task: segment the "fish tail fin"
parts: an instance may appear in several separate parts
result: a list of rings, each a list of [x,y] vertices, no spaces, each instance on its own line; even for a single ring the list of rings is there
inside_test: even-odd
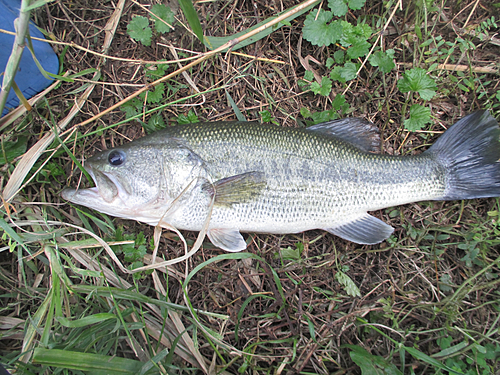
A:
[[[498,122],[486,111],[478,111],[464,117],[447,130],[426,153],[433,154],[447,170],[447,187],[442,200],[457,200],[500,196],[500,128]]]

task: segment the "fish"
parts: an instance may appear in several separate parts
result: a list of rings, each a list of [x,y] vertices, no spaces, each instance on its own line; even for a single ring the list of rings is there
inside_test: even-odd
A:
[[[369,245],[380,243],[390,237],[394,228],[368,212],[414,202],[436,200],[460,200],[500,196],[500,130],[498,122],[486,111],[477,111],[461,119],[444,132],[430,148],[417,155],[402,156],[382,154],[379,150],[380,140],[377,127],[365,119],[350,117],[303,128],[286,127],[248,122],[211,122],[172,126],[117,147],[97,153],[86,161],[85,168],[97,186],[84,189],[66,189],[61,192],[64,199],[116,217],[135,220],[151,225],[190,231],[201,231],[209,215],[207,234],[214,246],[226,251],[235,252],[245,250],[248,245],[241,232],[285,234],[321,229],[354,243]]]

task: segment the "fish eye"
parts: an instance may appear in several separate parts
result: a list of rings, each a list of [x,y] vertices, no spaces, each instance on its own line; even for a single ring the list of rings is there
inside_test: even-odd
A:
[[[113,150],[115,151],[110,152],[110,153],[108,157],[108,161],[111,165],[115,166],[119,166],[123,164],[125,161],[125,154],[121,151]]]

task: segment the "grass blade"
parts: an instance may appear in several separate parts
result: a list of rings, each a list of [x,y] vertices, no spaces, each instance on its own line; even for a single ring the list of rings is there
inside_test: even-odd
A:
[[[231,95],[230,95],[228,91],[226,91],[226,96],[236,116],[239,121],[246,122],[247,120],[243,114],[242,114]]]
[[[191,0],[178,0],[179,4],[189,24],[193,31],[200,41],[203,44],[203,31],[196,11]]]
[[[119,357],[113,357],[102,355],[55,349],[36,348],[34,352],[33,363],[56,367],[85,371],[99,371],[99,373],[126,374],[138,374],[144,364],[138,361]]]
[[[22,239],[9,225],[3,218],[0,218],[0,226],[8,236],[14,240],[29,253],[30,253],[28,249],[24,243]]]

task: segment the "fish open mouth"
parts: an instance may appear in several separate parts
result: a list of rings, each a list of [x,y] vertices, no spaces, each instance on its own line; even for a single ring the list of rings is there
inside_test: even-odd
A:
[[[120,195],[120,191],[123,190],[120,185],[113,176],[104,173],[87,166],[86,170],[92,178],[96,186],[91,188],[81,189],[66,189],[61,192],[63,198],[77,204],[84,204],[90,200],[102,201],[103,200],[107,203],[111,203]]]
[[[97,170],[93,170],[92,168],[88,168],[87,170],[93,179],[96,186],[97,191],[103,200],[104,199],[107,203],[111,203],[119,194],[118,183],[113,179],[111,175],[108,175],[102,172]]]

